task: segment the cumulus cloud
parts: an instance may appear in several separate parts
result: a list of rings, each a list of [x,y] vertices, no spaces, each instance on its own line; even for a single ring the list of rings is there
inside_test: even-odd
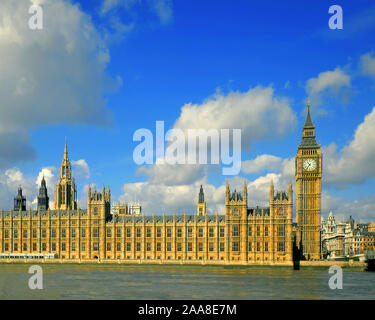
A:
[[[344,71],[337,67],[336,69],[332,71],[320,72],[317,78],[312,78],[307,81],[306,88],[307,92],[312,95],[320,92],[328,88],[333,88],[338,89],[344,86],[350,86],[350,76],[344,73]]]
[[[375,76],[375,56],[371,56],[373,55],[369,53],[362,55],[360,59],[360,64],[361,70],[364,75],[373,76]]]
[[[23,193],[26,197],[28,207],[30,206],[36,194],[36,189],[35,185],[31,179],[25,177],[19,168],[13,168],[3,171],[5,172],[0,172],[0,193],[1,207],[5,210],[9,210],[9,208],[13,208],[13,198],[17,193],[18,187],[21,186],[23,190]]]
[[[177,165],[163,164],[156,164],[140,167],[137,171],[138,175],[140,173],[147,175],[152,183],[159,183],[167,185],[176,185],[189,184],[194,182],[199,179],[206,174],[206,167],[202,165],[192,165],[188,164],[184,165],[175,164]]]
[[[89,167],[87,163],[84,159],[81,159],[77,160],[72,160],[71,162],[73,166],[73,169],[75,178],[79,179],[82,178],[86,179],[90,178],[90,171]]]
[[[280,167],[282,162],[282,158],[271,155],[265,154],[256,157],[256,159],[243,161],[241,167],[243,172],[246,173],[256,173],[260,172],[264,170],[279,170]]]
[[[0,94],[1,100],[0,109],[2,116],[0,120],[0,166],[19,160],[34,160],[35,152],[29,144],[29,131],[41,125],[50,125],[63,123],[86,124],[104,126],[111,123],[111,114],[102,96],[106,93],[111,92],[118,87],[118,81],[109,77],[106,70],[110,58],[109,51],[101,35],[95,28],[89,16],[80,10],[79,6],[63,0],[45,0],[42,4],[44,11],[43,20],[44,26],[43,30],[33,31],[28,28],[30,0],[1,0],[0,5],[0,72]]]
[[[259,86],[244,92],[231,92],[226,95],[218,93],[207,99],[201,104],[185,104],[181,109],[181,114],[174,124],[174,129],[181,129],[188,137],[188,130],[195,129],[203,129],[207,131],[211,129],[241,129],[244,149],[249,149],[254,142],[269,139],[279,139],[294,129],[296,122],[296,117],[286,98],[276,97],[272,88],[266,88]],[[157,207],[171,210],[179,208],[194,208],[195,204],[192,199],[196,198],[199,191],[200,184],[204,185],[206,198],[212,212],[218,210],[223,214],[225,184],[218,187],[207,183],[208,171],[218,169],[219,165],[174,165],[158,164],[141,167],[136,172],[148,175],[148,180],[144,182],[125,184],[123,188],[123,194],[119,199],[124,200],[141,200],[146,211],[150,211]],[[257,159],[255,164],[246,163],[244,172],[255,170],[255,166],[267,166],[259,163],[263,160],[274,163],[278,162],[278,168],[283,172],[288,166],[288,159],[283,160],[270,155]],[[249,185],[252,191],[251,199],[255,202],[262,200],[262,205],[267,198],[268,190],[264,199],[265,189],[260,187],[261,181],[259,180]],[[245,178],[232,177],[228,181],[235,183],[241,179],[241,189]],[[269,185],[269,179],[265,184]]]
[[[201,104],[194,104],[190,103],[186,104],[182,107],[180,116],[175,122],[174,127],[179,128],[185,131],[189,129],[241,129],[243,146],[245,150],[250,148],[255,141],[280,138],[291,132],[295,128],[296,122],[296,117],[289,104],[286,98],[275,96],[273,88],[257,86],[245,92],[236,92],[232,91],[227,95],[221,94],[220,92],[209,98]]]
[[[305,89],[307,93],[311,99],[311,103],[312,107],[316,107],[322,104],[323,101],[327,96],[332,97],[339,98],[342,103],[347,103],[350,96],[349,89],[351,86],[351,78],[345,71],[338,67],[335,70],[322,72],[315,78],[310,78],[306,83]],[[317,110],[322,114],[326,112],[324,109]]]
[[[363,223],[370,221],[375,219],[375,194],[367,198],[363,198],[358,200],[351,201],[341,197],[337,197],[333,196],[326,191],[322,191],[322,216],[326,219],[330,211],[332,211],[334,215],[338,220],[345,221],[351,216],[356,220]]]
[[[168,185],[160,183],[155,183],[150,181],[124,184],[123,189],[123,194],[119,197],[120,201],[140,201],[144,209],[145,215],[151,215],[153,211],[160,215],[164,211],[170,215],[174,210],[177,214],[182,214],[185,210],[187,214],[194,214],[196,207],[200,185],[203,185],[207,209],[210,214],[216,213],[216,211],[220,214],[225,214],[225,182],[217,187],[207,182],[207,177],[202,177],[202,179],[190,184],[180,185]],[[249,207],[254,206],[268,206],[269,200],[269,190],[271,181],[273,181],[276,190],[287,190],[290,179],[287,175],[280,173],[270,173],[266,175],[248,182],[248,201]],[[243,184],[246,178],[241,176],[236,176],[227,180],[230,186],[231,193],[236,190],[242,193],[243,189]]]
[[[353,138],[348,145],[344,146],[341,150],[338,150],[337,145],[333,143],[328,146],[323,148],[324,162],[324,172],[323,176],[324,182],[337,188],[344,188],[351,184],[360,184],[364,182],[369,178],[375,176],[375,146],[374,142],[375,132],[375,106],[370,113],[365,116],[364,120],[356,129]]]

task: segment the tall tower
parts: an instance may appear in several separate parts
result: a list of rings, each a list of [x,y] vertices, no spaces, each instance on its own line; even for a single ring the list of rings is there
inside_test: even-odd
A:
[[[110,216],[110,203],[111,195],[109,187],[106,192],[104,185],[103,185],[101,193],[96,190],[96,187],[92,193],[90,185],[88,188],[88,195],[87,202],[89,218],[93,221],[93,225],[95,226],[93,230],[93,238],[94,242],[92,248],[90,243],[89,246],[89,255],[91,258],[98,257],[102,259],[106,258],[106,222]]]
[[[72,179],[72,174],[70,162],[68,156],[67,145],[67,141],[65,141],[64,157],[63,158],[62,163],[60,167],[60,172],[58,180],[56,184],[55,191],[55,204],[54,202],[55,209],[66,210],[68,209],[73,210],[77,209],[77,192],[75,183],[73,177]]]
[[[247,261],[248,257],[247,240],[247,186],[246,181],[244,181],[242,194],[236,191],[235,189],[233,193],[230,192],[229,183],[226,184],[225,199],[225,223],[226,245],[227,248],[226,253],[226,261]]]
[[[43,210],[48,210],[49,206],[49,199],[47,191],[46,182],[44,178],[44,176],[41,182],[41,186],[39,190],[38,203],[38,209]]]
[[[297,238],[297,244],[302,254],[305,259],[318,259],[321,257],[320,232],[321,208],[321,188],[322,166],[322,153],[320,147],[315,138],[315,128],[312,122],[310,114],[310,103],[308,103],[308,108],[306,120],[303,129],[302,139],[299,145],[295,161],[296,189],[296,218],[298,227]]]
[[[201,185],[198,199],[197,208],[197,216],[206,216],[206,204],[204,198],[204,194],[202,185]]]

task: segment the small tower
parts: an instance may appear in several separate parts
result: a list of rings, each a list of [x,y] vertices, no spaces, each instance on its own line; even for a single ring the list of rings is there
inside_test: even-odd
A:
[[[204,194],[202,185],[201,185],[198,199],[197,208],[197,216],[205,216],[207,215],[206,208],[206,204],[204,198]]]
[[[68,209],[73,210],[77,209],[77,192],[75,183],[72,177],[72,173],[71,166],[68,156],[67,141],[65,141],[64,156],[60,168],[60,172],[58,180],[56,184],[55,191],[55,209],[64,210]]]
[[[14,211],[20,211],[18,210],[25,211],[26,211],[26,197],[22,195],[22,190],[21,186],[19,186],[17,195],[14,198]]]
[[[49,208],[49,199],[46,184],[46,182],[43,175],[40,188],[39,190],[38,203],[38,209],[40,209],[42,211],[48,210]]]

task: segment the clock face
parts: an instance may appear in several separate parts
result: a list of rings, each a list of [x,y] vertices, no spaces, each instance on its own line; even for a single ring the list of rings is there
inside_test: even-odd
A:
[[[311,171],[315,170],[316,166],[316,161],[313,159],[306,159],[305,161],[304,159],[303,165],[303,169],[307,171]]]

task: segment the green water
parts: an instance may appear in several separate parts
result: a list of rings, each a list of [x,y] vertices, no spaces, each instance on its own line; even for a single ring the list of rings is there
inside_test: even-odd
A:
[[[27,283],[32,275],[27,273],[30,265],[18,264],[0,265],[0,299],[375,299],[375,273],[366,272],[350,269],[343,269],[343,290],[331,290],[328,285],[330,275],[327,268],[307,268],[295,271],[290,268],[272,267],[242,267],[228,268],[221,266],[197,266],[147,265],[41,265],[43,269],[43,290],[30,290]]]

